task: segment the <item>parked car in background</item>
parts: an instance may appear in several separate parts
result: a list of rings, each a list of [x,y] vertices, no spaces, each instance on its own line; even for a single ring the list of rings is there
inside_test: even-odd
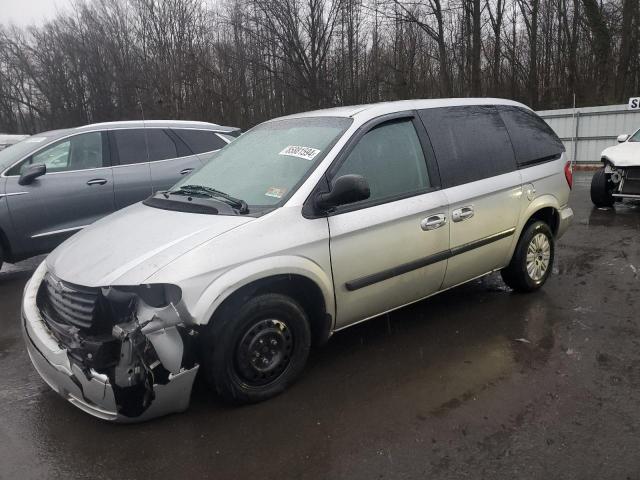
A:
[[[127,121],[95,124],[76,128],[44,132],[30,137],[0,152],[0,261],[13,262],[50,251],[71,235],[102,217],[146,198],[158,191],[168,189],[182,177],[199,167],[240,133],[240,129],[201,122],[175,121]]]
[[[610,207],[626,198],[640,199],[640,129],[631,135],[623,134],[618,136],[617,140],[619,144],[605,149],[601,155],[602,169],[596,171],[592,179],[591,188],[591,200],[598,207]]]
[[[111,421],[137,421],[180,410],[188,406],[193,381],[200,366],[214,391],[231,403],[259,402],[280,393],[302,373],[312,344],[324,343],[333,332],[495,271],[502,271],[505,282],[518,292],[539,290],[552,272],[555,241],[567,230],[574,212],[567,206],[573,177],[560,140],[538,115],[519,103],[495,99],[447,99],[392,102],[303,113],[266,122],[245,133],[195,173],[170,189],[91,225],[57,248],[37,269],[25,288],[22,319],[28,351],[40,375],[72,404],[93,415]]]
[[[4,134],[0,134],[0,151],[23,140],[30,135],[24,135]]]

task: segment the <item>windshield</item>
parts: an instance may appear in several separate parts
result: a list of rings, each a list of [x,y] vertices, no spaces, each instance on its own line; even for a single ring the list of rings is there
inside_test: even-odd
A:
[[[16,162],[20,160],[36,149],[47,141],[48,137],[38,136],[32,136],[0,151],[0,172],[11,166]]]
[[[277,120],[261,124],[227,145],[201,168],[193,174],[181,181],[171,189],[175,192],[184,186],[199,186],[214,189],[246,202],[250,206],[273,206],[279,203],[296,189],[310,171],[326,154],[353,121],[347,118],[326,117]]]
[[[640,142],[640,130],[638,130],[630,137],[628,141],[631,142]]]

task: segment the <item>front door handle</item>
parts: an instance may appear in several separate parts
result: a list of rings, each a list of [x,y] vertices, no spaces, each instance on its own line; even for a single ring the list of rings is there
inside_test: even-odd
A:
[[[195,169],[193,168],[186,168],[179,172],[181,176],[182,175],[185,175],[190,173]]]
[[[92,179],[87,182],[87,185],[91,186],[94,185],[103,185],[107,183],[107,180],[105,179]]]
[[[420,224],[422,230],[427,231],[433,230],[441,227],[446,224],[446,215],[442,214],[437,214],[428,217],[422,220]]]
[[[465,206],[458,209],[452,211],[452,220],[455,222],[460,222],[473,217],[474,215],[474,207],[471,205]]]

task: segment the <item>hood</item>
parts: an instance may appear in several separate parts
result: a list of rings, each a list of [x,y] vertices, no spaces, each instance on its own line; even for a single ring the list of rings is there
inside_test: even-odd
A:
[[[617,167],[625,167],[640,166],[640,142],[627,142],[629,141],[607,148],[602,153],[602,157],[606,157],[608,159]]]
[[[207,241],[255,219],[248,217],[199,214],[164,210],[146,206],[140,203],[119,211],[99,221],[77,233],[54,250],[46,260],[48,269],[59,278],[73,284],[90,287],[99,287],[113,285],[137,285],[142,283],[151,275],[186,252]]]

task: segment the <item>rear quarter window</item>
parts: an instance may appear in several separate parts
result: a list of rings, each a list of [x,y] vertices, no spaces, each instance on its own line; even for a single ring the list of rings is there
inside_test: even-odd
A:
[[[509,133],[515,154],[517,163],[522,168],[558,158],[565,150],[564,146],[553,130],[537,115],[533,112],[520,107],[508,106],[499,106],[498,110],[504,122]]]
[[[194,154],[198,154],[221,149],[227,144],[224,140],[217,136],[214,131],[206,130],[178,129],[173,129],[174,133],[179,136],[180,139],[184,141]]]
[[[428,132],[439,166],[443,187],[450,187],[475,181],[510,172],[516,169],[514,154],[507,131],[495,107],[482,105],[422,109],[419,114]]]

